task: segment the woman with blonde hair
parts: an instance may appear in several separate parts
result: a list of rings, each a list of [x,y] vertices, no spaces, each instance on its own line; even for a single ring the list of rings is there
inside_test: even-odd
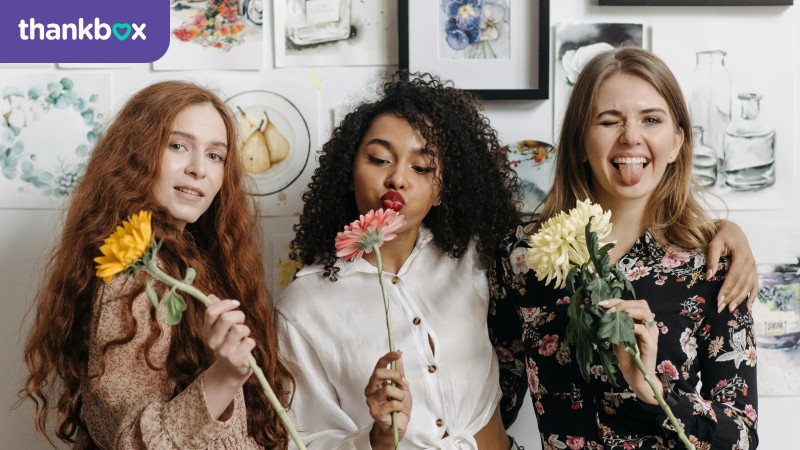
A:
[[[491,273],[490,331],[501,366],[502,406],[505,424],[512,423],[528,389],[532,397],[544,448],[635,448],[656,449],[677,448],[681,445],[647,382],[628,354],[616,348],[619,387],[612,385],[596,354],[590,368],[588,381],[583,378],[573,349],[566,342],[570,294],[537,280],[534,271],[515,263],[527,250],[529,239],[542,222],[588,198],[611,212],[612,231],[606,240],[617,242],[608,256],[632,284],[640,300],[613,299],[599,303],[610,311],[627,312],[635,322],[634,331],[645,367],[697,449],[724,448],[755,448],[758,442],[756,430],[757,416],[756,362],[752,317],[745,306],[722,308],[718,297],[730,261],[706,261],[705,250],[718,229],[695,198],[697,186],[692,182],[692,127],[680,87],[668,67],[654,54],[638,48],[624,47],[595,56],[581,72],[569,101],[559,142],[553,188],[546,198],[538,222],[516,228],[506,238]]]

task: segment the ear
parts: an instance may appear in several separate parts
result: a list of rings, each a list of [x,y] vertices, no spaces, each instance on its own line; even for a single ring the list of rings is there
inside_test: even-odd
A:
[[[675,140],[673,148],[670,153],[669,158],[669,162],[674,162],[677,158],[679,154],[683,144],[685,140],[685,134],[683,128],[678,128],[675,136]]]

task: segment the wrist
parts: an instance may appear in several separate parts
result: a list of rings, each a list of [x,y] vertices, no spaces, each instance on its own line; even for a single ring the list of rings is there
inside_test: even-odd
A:
[[[390,450],[394,449],[394,440],[391,428],[387,431],[376,422],[374,422],[370,434],[370,445],[373,450]]]
[[[655,392],[661,393],[662,398],[666,398],[666,387],[659,373],[655,375],[651,375],[651,379],[653,384],[652,388],[645,379],[634,391],[639,401],[649,405],[658,405],[658,402],[656,398]]]

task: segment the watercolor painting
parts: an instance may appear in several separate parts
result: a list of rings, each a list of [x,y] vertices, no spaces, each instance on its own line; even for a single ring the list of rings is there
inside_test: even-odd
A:
[[[510,57],[510,26],[511,10],[506,0],[453,0],[441,2],[439,10],[440,37],[439,42],[439,56],[443,59],[504,59]]]
[[[523,190],[523,198],[522,213],[528,215],[534,213],[549,191],[552,185],[555,160],[555,149],[553,145],[535,140],[523,140],[507,145],[507,156],[513,168],[520,179]]]
[[[0,208],[43,209],[56,209],[62,207],[84,170],[91,149],[98,138],[111,108],[111,76],[106,73],[28,73],[16,72],[0,74],[0,174]]]
[[[553,133],[554,139],[558,139],[566,105],[578,75],[586,63],[593,57],[599,53],[617,47],[623,43],[643,47],[643,25],[626,23],[562,23],[555,26],[555,44],[556,54],[554,84],[554,100]]]
[[[152,64],[153,70],[260,70],[263,65],[263,57],[264,49],[262,27],[263,17],[263,0],[172,0],[170,4],[170,44],[166,54]]]
[[[240,141],[240,155],[250,182],[250,193],[259,199],[262,215],[273,216],[290,216],[301,211],[302,207],[301,195],[308,185],[314,165],[318,131],[318,91],[306,80],[287,80],[231,79],[222,81],[226,102],[232,109],[238,122]]]
[[[273,299],[277,300],[282,292],[293,279],[294,274],[302,268],[302,264],[289,258],[290,248],[290,244],[294,237],[294,234],[278,234],[273,236],[271,240],[272,250],[272,257],[269,261],[272,273],[270,291]]]
[[[760,289],[752,310],[758,360],[758,396],[800,396],[800,221],[789,219],[775,219],[767,221],[737,221],[749,239],[754,255],[759,263],[757,267]],[[776,245],[776,236],[780,236],[781,245]]]
[[[274,50],[276,67],[321,66],[398,65],[397,16],[397,2],[393,0],[356,1],[352,0],[316,0],[312,2],[300,0],[275,0],[273,4]]]
[[[696,180],[722,199],[724,204],[709,196],[713,209],[747,210],[789,208],[794,200],[794,112],[793,105],[795,76],[792,62],[784,55],[793,54],[791,21],[781,17],[770,18],[755,16],[741,19],[719,20],[694,20],[666,21],[653,30],[653,49],[672,69],[681,85],[688,103],[694,128],[695,154],[693,171]],[[687,28],[697,30],[690,35],[684,33]]]

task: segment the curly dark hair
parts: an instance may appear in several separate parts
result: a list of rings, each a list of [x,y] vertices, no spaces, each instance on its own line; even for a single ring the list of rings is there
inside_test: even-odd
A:
[[[305,264],[325,264],[324,275],[336,280],[334,239],[337,233],[359,216],[352,187],[354,161],[363,138],[376,118],[385,113],[391,113],[408,121],[436,151],[441,168],[440,191],[441,204],[428,213],[423,222],[432,231],[434,244],[454,258],[461,257],[467,249],[471,239],[475,239],[481,260],[488,268],[500,239],[519,219],[518,207],[522,192],[518,178],[508,162],[506,150],[500,145],[496,132],[481,111],[481,104],[472,94],[455,88],[452,83],[431,74],[400,71],[384,76],[378,100],[362,103],[349,113],[333,131],[331,139],[323,145],[319,159],[319,166],[315,171],[308,189],[303,195],[304,207],[298,223],[294,228],[296,235],[291,244],[290,257]]]

